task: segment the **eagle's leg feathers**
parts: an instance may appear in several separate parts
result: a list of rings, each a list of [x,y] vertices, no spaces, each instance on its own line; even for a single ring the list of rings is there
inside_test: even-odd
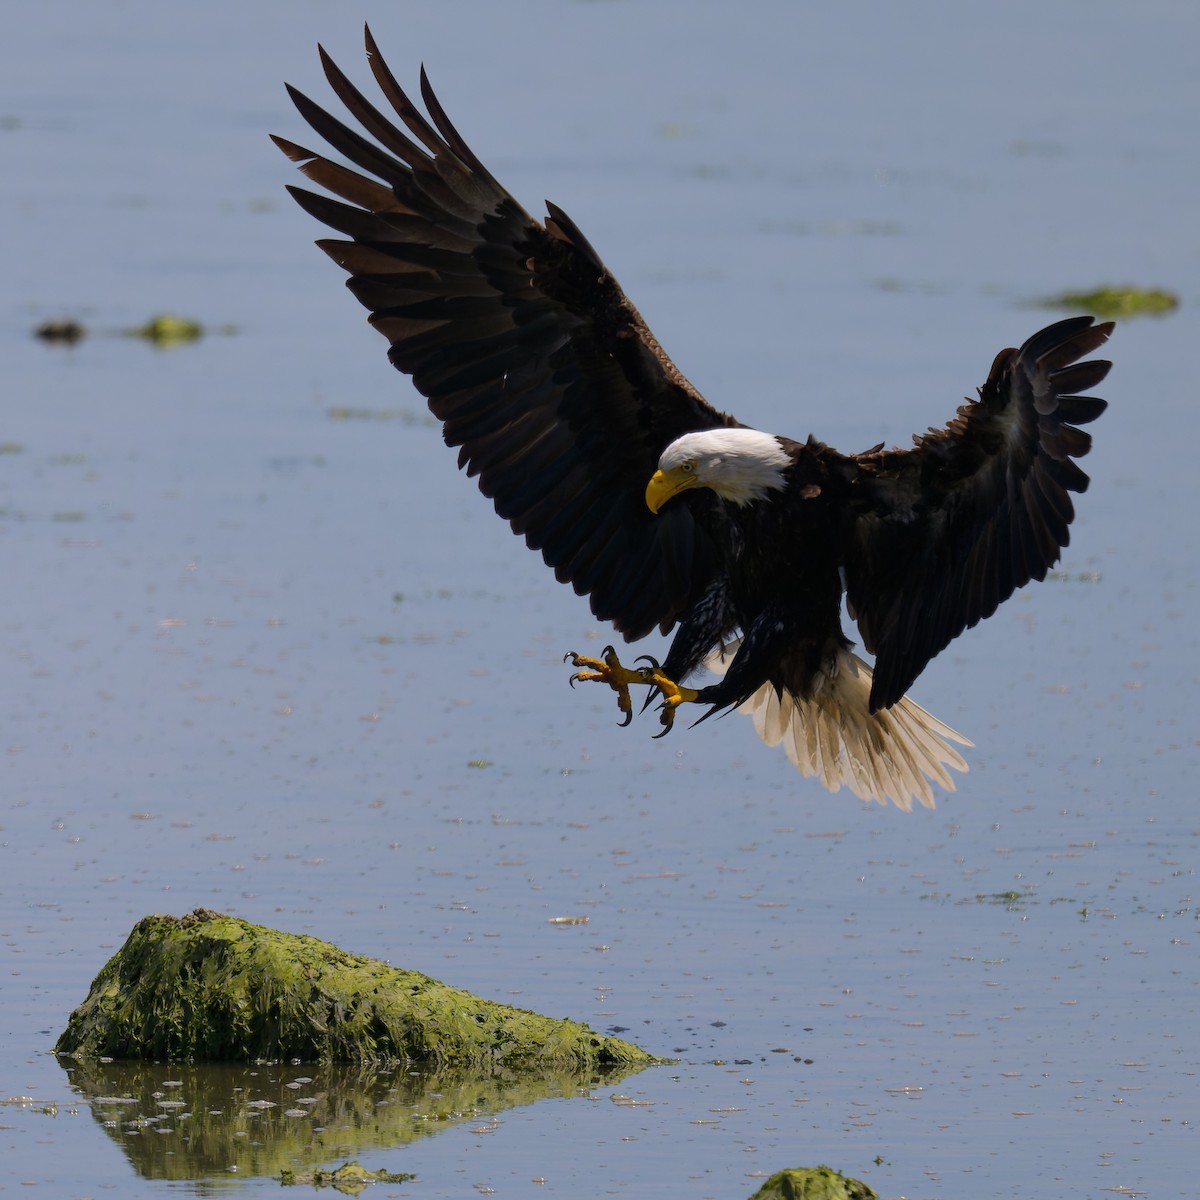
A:
[[[602,682],[611,687],[617,695],[618,706],[625,718],[619,723],[624,727],[632,721],[632,705],[629,689],[631,685],[645,685],[663,697],[660,721],[664,729],[656,737],[661,737],[673,727],[675,710],[679,704],[695,700],[698,693],[677,683],[665,675],[656,661],[645,655],[647,666],[629,668],[622,665],[614,647],[605,646],[600,658],[589,657],[573,651],[564,656],[577,670],[569,679],[572,688],[576,682]]]

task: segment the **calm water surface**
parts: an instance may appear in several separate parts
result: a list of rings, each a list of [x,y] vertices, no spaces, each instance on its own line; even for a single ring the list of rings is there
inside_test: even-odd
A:
[[[93,976],[140,916],[206,905],[381,957],[504,1001],[614,1029],[679,1063],[582,1092],[485,1093],[467,1119],[413,1141],[383,1120],[350,1146],[363,1163],[419,1176],[381,1194],[742,1197],[781,1166],[829,1162],[892,1197],[1194,1195],[1199,1085],[1197,608],[1196,345],[1197,15],[1192,3],[868,7],[609,3],[153,5],[135,2],[28,6],[0,47],[0,216],[7,234],[0,331],[6,368],[0,462],[2,814],[0,1097],[34,1100],[0,1107],[0,1191],[42,1196],[158,1196],[166,1187],[274,1195],[277,1165],[265,1152],[225,1163],[193,1153],[178,1107],[132,1113],[87,1099],[48,1052]],[[295,174],[265,134],[310,139],[281,90],[285,77],[322,99],[318,39],[360,80],[364,16],[403,81],[425,60],[451,116],[495,173],[532,209],[550,195],[585,228],[677,362],[714,402],[758,426],[856,449],[941,422],[984,377],[993,355],[1048,319],[1026,302],[1062,289],[1126,283],[1175,289],[1184,305],[1174,317],[1119,326],[1087,495],[1062,572],[953,645],[921,678],[916,697],[978,743],[961,791],[912,816],[821,793],[735,717],[654,742],[649,719],[621,731],[605,696],[567,691],[563,651],[601,647],[607,634],[487,510],[312,240],[320,231],[282,195]],[[212,335],[169,352],[111,334],[166,309],[204,321]],[[164,1066],[126,1090],[220,1110],[209,1083]],[[258,1111],[244,1144],[342,1144]],[[312,1087],[295,1068],[227,1092],[231,1123],[271,1089]],[[32,326],[61,315],[82,318],[94,334],[72,350],[34,343]]]

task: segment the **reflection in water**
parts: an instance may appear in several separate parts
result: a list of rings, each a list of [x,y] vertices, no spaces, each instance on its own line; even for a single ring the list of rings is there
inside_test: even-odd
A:
[[[591,1087],[618,1082],[629,1070],[470,1073],[452,1069],[428,1071],[402,1066],[385,1069],[299,1065],[179,1065],[75,1060],[64,1055],[60,1060],[70,1076],[72,1088],[90,1104],[93,1116],[122,1148],[141,1177],[161,1179],[209,1179],[236,1174],[277,1177],[284,1168],[295,1170],[350,1157],[364,1150],[399,1146],[453,1125],[546,1098],[586,1095]]]

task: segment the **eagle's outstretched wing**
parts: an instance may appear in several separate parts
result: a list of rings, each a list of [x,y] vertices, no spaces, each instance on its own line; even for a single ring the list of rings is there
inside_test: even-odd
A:
[[[686,431],[738,423],[709,406],[669,360],[577,226],[553,203],[544,224],[528,214],[490,174],[449,122],[422,71],[421,90],[429,118],[412,103],[384,63],[368,29],[365,42],[375,81],[408,133],[366,99],[321,50],[330,87],[372,141],[344,125],[295,89],[288,89],[299,111],[319,136],[365,175],[279,137],[273,140],[313,182],[342,198],[337,200],[297,188],[289,189],[308,212],[349,239],[324,239],[317,244],[351,275],[347,286],[370,311],[370,321],[390,342],[390,361],[412,377],[466,468],[505,519],[577,593],[589,595],[592,611],[633,641],[658,627],[665,633],[703,591],[715,568],[715,549],[691,515],[697,499],[656,517],[646,508],[644,490],[665,445]]]
[[[1087,316],[1060,321],[1031,336],[1019,350],[1006,349],[998,355],[977,400],[963,405],[947,427],[916,438],[913,450],[878,451],[857,456],[844,554],[847,601],[868,650],[876,655],[871,700],[872,712],[898,701],[927,663],[959,633],[987,617],[1018,587],[1043,578],[1069,540],[1068,527],[1075,513],[1069,493],[1085,491],[1089,478],[1074,461],[1090,450],[1091,435],[1077,428],[1102,414],[1106,401],[1080,394],[1105,379],[1109,361],[1077,361],[1106,342],[1113,323],[1096,324]]]

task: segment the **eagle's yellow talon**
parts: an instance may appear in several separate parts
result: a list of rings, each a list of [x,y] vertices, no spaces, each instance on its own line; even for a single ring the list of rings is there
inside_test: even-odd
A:
[[[600,659],[569,652],[563,659],[578,669],[568,680],[573,687],[576,682],[604,682],[616,692],[619,710],[625,715],[620,725],[625,726],[632,721],[632,705],[629,689],[632,684],[645,685],[657,691],[663,699],[660,721],[664,728],[656,737],[664,736],[673,726],[675,710],[679,704],[695,700],[699,694],[692,689],[681,686],[668,678],[655,660],[646,656],[649,666],[628,668],[621,664],[614,647],[606,646]]]
[[[660,733],[654,736],[659,739],[672,730],[677,708],[682,703],[696,701],[699,692],[678,684],[666,677],[659,669],[655,668],[651,674],[651,681],[664,700],[660,708],[660,723],[663,727]]]
[[[577,668],[583,668],[571,676],[569,681],[572,687],[577,682],[602,682],[607,684],[616,692],[619,711],[625,715],[620,723],[622,727],[630,725],[633,715],[629,687],[630,683],[643,682],[638,672],[630,670],[622,666],[613,646],[606,646],[599,659],[570,652],[563,658]]]

